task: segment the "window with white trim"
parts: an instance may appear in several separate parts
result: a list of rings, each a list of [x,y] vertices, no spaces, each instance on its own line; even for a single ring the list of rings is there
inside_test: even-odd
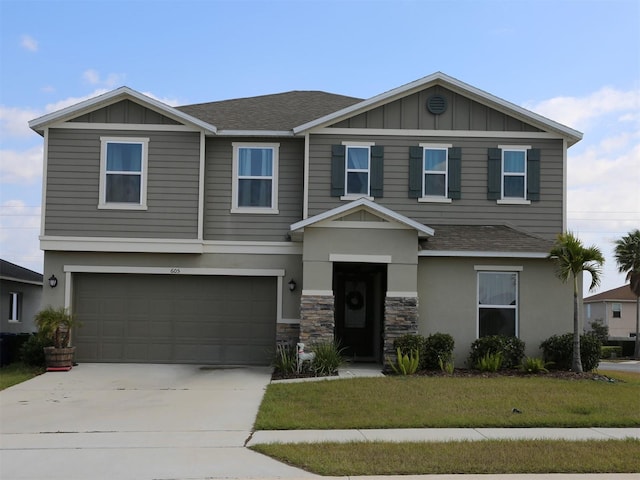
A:
[[[612,306],[612,317],[615,318],[621,318],[621,303],[613,303]]]
[[[239,213],[277,213],[278,183],[279,144],[259,144],[233,143],[233,176],[232,195],[233,199],[232,212]]]
[[[478,337],[497,335],[517,336],[518,332],[518,273],[509,271],[478,271]]]
[[[21,303],[22,297],[21,293],[17,292],[9,292],[9,315],[8,320],[11,322],[19,322],[21,314]]]
[[[508,199],[512,198],[521,199],[525,199],[527,182],[526,176],[527,154],[526,149],[510,149],[503,147],[502,150],[502,199]]]
[[[448,148],[424,147],[423,160],[423,197],[438,197],[447,198],[447,189],[448,181],[447,177],[448,167]]]
[[[148,138],[113,138],[101,137],[101,168],[99,208],[120,209],[146,209],[147,164],[148,148]]]
[[[370,192],[370,146],[352,146],[346,145],[346,160],[345,165],[346,169],[345,178],[345,195],[360,195],[369,196]]]

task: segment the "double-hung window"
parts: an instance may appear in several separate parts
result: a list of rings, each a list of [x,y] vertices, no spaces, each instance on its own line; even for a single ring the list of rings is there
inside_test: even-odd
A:
[[[420,202],[431,202],[448,203],[461,198],[461,166],[462,152],[460,147],[454,147],[450,144],[421,143],[417,146],[409,146],[409,198],[415,198]]]
[[[369,196],[370,192],[370,146],[346,146],[346,155],[345,192],[347,196],[351,195],[360,196]]]
[[[100,197],[99,208],[125,209],[146,209],[147,164],[148,148],[148,138],[113,138],[101,137],[101,162]]]
[[[447,188],[448,182],[447,180],[448,148],[428,147],[424,147],[424,152],[423,156],[424,162],[423,197],[434,197],[447,198]]]
[[[525,200],[527,182],[526,177],[526,149],[510,149],[502,148],[502,199],[508,199],[512,198]]]
[[[621,303],[613,303],[612,306],[612,317],[615,318],[621,318]]]
[[[518,272],[512,271],[478,271],[477,285],[478,289],[478,320],[477,331],[478,337],[497,335],[518,336]]]
[[[21,299],[22,295],[18,292],[9,292],[9,314],[8,321],[13,322],[19,322],[21,314]]]
[[[343,200],[351,200],[362,197],[373,198],[379,198],[383,197],[384,173],[384,147],[370,142],[356,142],[346,141],[339,145],[332,145],[331,152],[331,196],[339,197]]]
[[[277,199],[278,195],[278,172],[279,144],[257,144],[233,143],[233,176],[232,195],[233,199],[232,212],[237,213],[278,213]]]
[[[491,200],[496,200],[498,204],[529,204],[540,200],[540,172],[541,150],[528,146],[504,145],[497,148],[489,148],[488,153],[488,169],[487,198]]]

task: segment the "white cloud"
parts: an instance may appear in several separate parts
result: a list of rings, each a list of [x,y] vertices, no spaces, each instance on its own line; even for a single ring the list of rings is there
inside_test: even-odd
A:
[[[0,150],[0,183],[7,184],[33,183],[37,181],[41,181],[42,175],[43,150],[42,146],[36,146],[23,151],[4,150]]]
[[[22,35],[21,40],[21,46],[25,49],[32,52],[37,52],[39,47],[38,42],[34,38],[29,35]]]
[[[10,138],[15,138],[28,137],[34,135],[33,131],[28,128],[28,121],[43,114],[43,113],[35,109],[15,107],[7,107],[3,105],[0,105],[0,137],[6,140]]]
[[[40,207],[29,207],[21,200],[9,200],[0,205],[0,251],[2,251],[2,258],[35,271],[42,272],[43,264],[43,254],[40,250],[38,236],[40,229]]]
[[[84,81],[92,85],[98,85],[103,86],[110,89],[116,87],[124,81],[125,75],[123,74],[111,73],[103,78],[97,70],[89,69],[83,72],[82,77]]]

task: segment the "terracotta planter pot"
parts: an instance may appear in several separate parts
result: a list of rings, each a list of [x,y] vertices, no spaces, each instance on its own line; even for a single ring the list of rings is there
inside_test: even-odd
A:
[[[73,366],[74,355],[76,347],[57,348],[53,347],[45,347],[44,350],[45,356],[45,360],[47,368],[69,368]]]

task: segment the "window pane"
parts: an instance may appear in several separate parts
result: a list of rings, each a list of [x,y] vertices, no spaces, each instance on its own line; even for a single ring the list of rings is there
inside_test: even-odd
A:
[[[511,197],[524,198],[525,194],[524,183],[524,176],[504,176],[504,197]]]
[[[348,172],[347,181],[347,194],[368,194],[368,173],[362,172]]]
[[[142,144],[112,143],[107,143],[107,171],[120,171],[141,172],[142,158]]]
[[[347,169],[359,169],[368,170],[369,166],[369,148],[347,148]]]
[[[425,190],[424,194],[430,196],[445,196],[445,174],[425,174]]]
[[[500,335],[515,336],[516,334],[515,324],[516,310],[514,309],[502,308],[479,308],[479,337],[494,335]]]
[[[135,175],[108,174],[106,178],[106,202],[129,203],[140,203],[141,183],[141,175]]]
[[[516,305],[517,273],[480,272],[479,275],[479,292],[478,290],[479,302],[482,305]]]
[[[431,150],[425,149],[424,156],[424,165],[425,171],[446,171],[446,150]]]
[[[271,207],[272,191],[272,180],[240,179],[238,185],[238,207]]]
[[[238,172],[239,176],[271,176],[273,167],[273,149],[247,148],[239,148],[239,167]]]
[[[521,151],[503,151],[504,159],[504,172],[515,173],[525,173],[525,152]]]

